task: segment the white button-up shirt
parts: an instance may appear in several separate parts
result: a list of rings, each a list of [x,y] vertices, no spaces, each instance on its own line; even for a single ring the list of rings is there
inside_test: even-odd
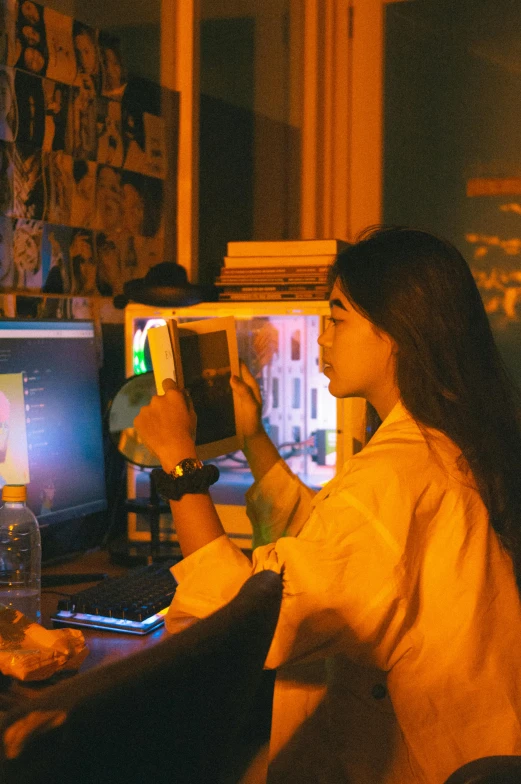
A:
[[[270,783],[327,784],[441,784],[458,766],[483,755],[521,753],[521,606],[511,563],[489,522],[487,512],[455,445],[437,431],[422,431],[399,402],[367,445],[315,496],[280,461],[247,493],[247,507],[254,531],[253,563],[223,535],[172,568],[179,586],[166,619],[168,629],[175,632],[195,617],[204,617],[229,601],[253,572],[271,568],[284,574],[281,614],[265,667],[277,669],[270,748]]]

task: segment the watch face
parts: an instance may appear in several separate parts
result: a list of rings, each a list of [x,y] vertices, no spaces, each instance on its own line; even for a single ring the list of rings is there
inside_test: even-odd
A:
[[[198,459],[190,458],[185,458],[176,466],[175,475],[182,476],[194,473],[197,470],[202,467],[202,463]]]

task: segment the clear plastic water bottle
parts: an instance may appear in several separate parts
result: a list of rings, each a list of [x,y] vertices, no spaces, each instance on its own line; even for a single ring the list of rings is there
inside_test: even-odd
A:
[[[19,610],[32,621],[40,622],[41,618],[40,604],[41,598],[41,537],[37,519],[26,505],[26,487],[22,485],[5,485],[2,490],[3,505],[0,509],[0,604]]]

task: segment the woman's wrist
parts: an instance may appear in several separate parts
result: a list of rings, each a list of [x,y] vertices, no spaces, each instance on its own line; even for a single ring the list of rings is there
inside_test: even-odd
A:
[[[258,430],[248,436],[244,436],[244,451],[255,447],[255,444],[261,442],[267,438],[269,438],[265,429],[261,424]]]
[[[170,473],[177,466],[179,462],[187,458],[197,458],[195,443],[192,439],[186,439],[188,440],[178,442],[160,455],[161,466],[166,473]]]

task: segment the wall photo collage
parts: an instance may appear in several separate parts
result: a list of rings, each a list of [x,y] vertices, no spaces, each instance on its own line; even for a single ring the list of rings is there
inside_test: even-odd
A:
[[[178,112],[178,95],[151,82],[128,74],[117,39],[29,0],[0,0],[0,290],[86,296],[114,296],[121,293],[126,281],[144,276],[150,267],[164,260],[164,179],[175,176]]]

